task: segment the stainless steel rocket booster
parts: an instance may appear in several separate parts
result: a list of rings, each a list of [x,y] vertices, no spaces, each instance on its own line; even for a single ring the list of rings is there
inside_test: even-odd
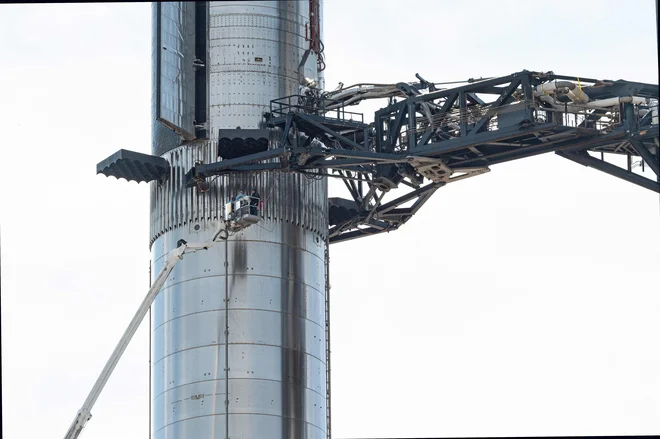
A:
[[[151,184],[151,217],[152,285],[67,432],[65,439],[77,439],[98,397],[151,305],[151,437],[162,439],[196,438],[211,439],[301,439],[330,438],[328,244],[393,231],[404,225],[443,185],[489,172],[492,165],[549,152],[660,193],[658,182],[631,172],[631,150],[657,174],[660,170],[657,157],[657,85],[623,81],[607,81],[526,70],[497,78],[471,79],[452,89],[440,89],[417,74],[418,83],[359,84],[322,94],[324,67],[320,0],[237,1],[155,3],[153,11],[153,122],[151,155],[121,149],[97,165],[97,173]],[[345,107],[367,99],[390,98],[390,104],[374,113],[374,122],[365,125],[362,114],[345,111]],[[340,176],[349,189],[352,200],[328,196],[326,176]],[[615,153],[628,142],[628,171],[604,161],[604,152]],[[400,184],[415,189],[382,203]],[[589,153],[600,152],[600,160]]]
[[[278,146],[277,135],[265,127],[264,116],[272,99],[298,94],[302,84],[322,86],[321,0],[275,1],[161,2],[153,5],[153,107],[152,154],[167,159],[171,166],[169,179],[151,183],[151,244],[153,273],[158,273],[168,252],[172,251],[180,240],[201,242],[210,238],[221,220],[225,203],[241,191],[249,193],[256,189],[260,197],[259,222],[234,234],[220,246],[188,256],[177,265],[152,307],[151,397],[151,433],[153,438],[256,439],[325,438],[327,429],[326,396],[326,288],[327,182],[301,174],[266,172],[218,177],[208,185],[190,189],[183,187],[183,174],[196,164],[215,162],[251,148]]]

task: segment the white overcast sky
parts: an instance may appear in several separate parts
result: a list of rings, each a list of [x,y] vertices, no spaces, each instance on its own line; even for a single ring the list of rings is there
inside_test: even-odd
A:
[[[660,197],[651,192],[550,154],[494,167],[491,173],[442,188],[412,221],[395,233],[339,244],[331,248],[332,320],[332,425],[334,438],[452,436],[659,434],[660,422]],[[6,439],[62,437],[148,287],[148,187],[95,175],[95,164],[120,148],[150,152],[150,4],[47,5],[0,5],[0,170],[2,253],[2,296],[3,428]],[[326,87],[339,83],[413,81],[415,73],[437,82],[507,74],[524,69],[600,78],[658,82],[654,0],[553,1],[325,0]],[[98,402],[83,438],[148,438],[148,328],[145,320]]]

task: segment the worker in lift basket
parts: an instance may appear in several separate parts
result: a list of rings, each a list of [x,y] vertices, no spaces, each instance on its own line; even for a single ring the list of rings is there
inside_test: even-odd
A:
[[[258,207],[260,200],[260,194],[258,193],[256,188],[253,188],[250,197],[250,214],[256,216],[258,213]]]
[[[235,200],[240,202],[240,212],[237,212],[238,215],[241,216],[245,214],[243,207],[247,205],[248,203],[248,198],[246,194],[241,190],[240,190],[237,195]]]

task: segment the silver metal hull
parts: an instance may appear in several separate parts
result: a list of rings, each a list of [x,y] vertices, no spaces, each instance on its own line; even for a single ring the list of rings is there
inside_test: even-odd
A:
[[[218,128],[257,128],[271,99],[298,93],[297,67],[305,49],[305,25],[309,15],[309,2],[286,1],[268,2],[209,2],[208,98],[211,141],[195,141],[160,154],[173,165],[169,180],[163,184],[151,183],[151,222],[153,273],[158,273],[167,253],[176,247],[180,238],[192,243],[208,239],[219,225],[224,203],[240,190],[258,189],[264,201],[260,222],[231,236],[225,245],[187,256],[175,269],[152,307],[152,437],[159,439],[202,438],[207,439],[326,438],[326,291],[325,268],[327,217],[327,181],[309,179],[302,175],[265,173],[251,176],[216,179],[206,194],[182,187],[183,174],[197,161],[216,161]],[[154,143],[172,136],[159,128],[154,130]],[[307,76],[319,79],[313,68],[305,70]],[[269,62],[253,65],[255,57]],[[312,56],[309,65],[317,65]]]
[[[229,437],[234,438],[325,438],[325,350],[324,243],[317,234],[294,225],[271,222],[272,231],[257,228],[228,241],[225,246],[188,256],[180,262],[153,306],[152,387],[153,438],[224,438],[227,419],[225,377],[229,377]],[[195,240],[209,234],[205,232],[196,234],[178,229],[161,236],[153,246],[154,271],[159,271],[165,251],[174,248],[178,239]],[[228,320],[229,334],[223,333]],[[225,305],[225,297],[229,298],[229,309]],[[225,272],[225,250],[228,264]]]

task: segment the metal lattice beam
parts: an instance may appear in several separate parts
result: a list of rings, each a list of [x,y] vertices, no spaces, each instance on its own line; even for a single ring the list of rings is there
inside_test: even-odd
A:
[[[324,116],[324,101],[303,100],[311,113],[301,112],[300,98],[288,97],[278,100],[268,122],[270,126],[281,130],[280,145],[274,149],[214,163],[197,165],[186,176],[187,186],[192,187],[212,175],[264,171],[297,172],[343,179],[356,210],[329,229],[329,240],[334,243],[398,229],[410,219],[437,189],[448,183],[488,172],[492,165],[552,152],[577,163],[588,166],[647,189],[660,192],[659,183],[591,156],[586,151],[639,155],[658,176],[659,171],[658,128],[649,109],[645,115],[633,110],[633,98],[658,99],[658,85],[621,81],[601,81],[581,77],[580,88],[596,100],[594,109],[575,104],[564,93],[550,98],[536,89],[548,90],[549,81],[577,81],[577,77],[523,71],[502,77],[478,81],[450,89],[436,90],[428,83],[398,84],[398,93],[387,94],[404,98],[376,112],[373,125],[363,124],[362,115],[347,112],[334,101],[329,101],[338,117]],[[414,190],[383,204],[384,197],[402,185]],[[597,103],[598,99],[608,99],[616,104],[621,99],[622,105],[612,105],[605,110]],[[419,90],[426,87],[434,91],[422,95]]]

